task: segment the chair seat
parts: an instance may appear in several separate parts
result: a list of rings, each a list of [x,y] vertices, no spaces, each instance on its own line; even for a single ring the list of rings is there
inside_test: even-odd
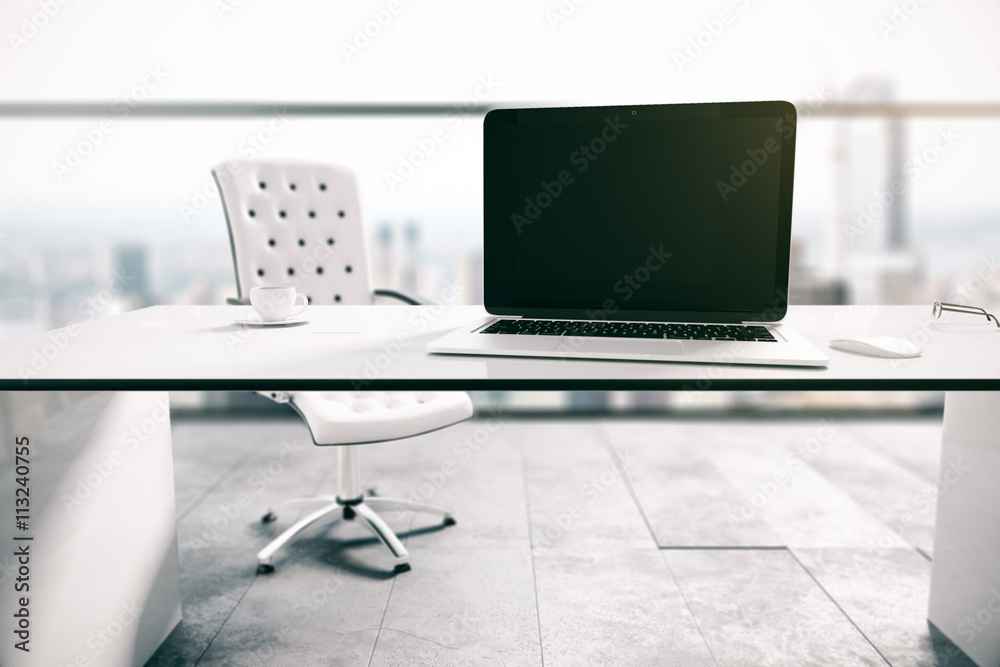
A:
[[[291,396],[291,402],[307,422],[316,445],[344,445],[377,442],[414,436],[448,426],[471,417],[473,413],[472,401],[465,392],[298,392]]]

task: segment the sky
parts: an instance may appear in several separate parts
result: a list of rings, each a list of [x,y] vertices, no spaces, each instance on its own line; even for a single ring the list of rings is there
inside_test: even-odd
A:
[[[257,137],[260,157],[302,157],[349,165],[357,171],[369,220],[419,218],[429,229],[432,243],[481,243],[481,117],[464,115],[403,118],[137,120],[121,114],[148,101],[423,102],[509,104],[622,104],[787,99],[806,109],[811,101],[851,99],[868,82],[889,82],[899,101],[996,101],[1000,96],[1000,3],[985,0],[793,2],[789,0],[729,0],[696,3],[593,0],[504,1],[392,0],[347,3],[247,0],[176,0],[165,4],[110,0],[6,0],[0,7],[0,101],[88,101],[119,105],[107,119],[0,120],[0,227],[9,235],[79,234],[224,238],[216,199],[196,208],[213,163],[249,155],[248,142]],[[966,124],[962,138],[914,193],[923,211],[997,211],[988,174],[1000,143],[996,120]],[[799,143],[795,223],[807,232],[831,217],[835,123],[815,121]],[[446,137],[401,184],[390,177],[436,129]],[[950,119],[929,119],[912,132],[908,142],[915,152]],[[91,150],[73,167],[71,154],[83,141]],[[198,211],[184,216],[185,204]]]
[[[841,90],[861,77],[884,74],[896,81],[902,99],[996,99],[999,61],[995,33],[1000,20],[1000,4],[986,0],[793,2],[789,0],[729,0],[697,3],[578,0],[464,2],[457,0],[384,0],[349,3],[247,0],[178,0],[168,3],[137,3],[120,0],[55,0],[56,13],[22,43],[10,42],[46,3],[39,0],[5,0],[0,16],[8,47],[0,50],[0,90],[5,98],[106,100],[132,85],[146,66],[157,64],[170,74],[161,94],[164,99],[455,100],[467,94],[479,75],[492,74],[503,82],[497,99],[629,104],[718,99],[804,98],[814,84]],[[353,53],[344,48],[375,18],[386,24]],[[699,39],[705,46],[682,67],[676,57],[705,29],[714,34]]]

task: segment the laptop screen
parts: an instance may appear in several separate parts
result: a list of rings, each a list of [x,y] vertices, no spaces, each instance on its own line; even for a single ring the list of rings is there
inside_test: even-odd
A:
[[[787,102],[494,110],[485,119],[485,300],[488,311],[497,314],[617,320],[743,321],[781,319],[786,308],[795,130],[795,108]]]

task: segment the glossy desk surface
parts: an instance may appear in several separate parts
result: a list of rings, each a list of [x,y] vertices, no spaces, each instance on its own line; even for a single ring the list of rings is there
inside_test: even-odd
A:
[[[1000,390],[1000,333],[966,319],[937,323],[926,306],[792,306],[784,323],[793,326],[831,358],[828,368],[743,366],[727,363],[733,342],[719,341],[719,364],[702,364],[437,355],[425,353],[424,346],[442,334],[487,314],[481,306],[311,306],[305,314],[306,324],[252,329],[233,322],[249,308],[236,306],[157,306],[0,343],[0,390],[242,390],[539,389],[648,389],[683,390],[780,389],[838,390],[891,389],[934,390]],[[868,357],[828,348],[830,338],[893,335],[914,341],[925,350],[921,358],[897,360]]]

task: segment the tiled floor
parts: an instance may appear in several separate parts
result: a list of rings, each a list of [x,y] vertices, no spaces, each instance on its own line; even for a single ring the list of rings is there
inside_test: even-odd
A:
[[[459,524],[443,529],[430,518],[393,513],[383,515],[406,539],[413,570],[393,577],[389,554],[359,526],[342,521],[307,534],[278,556],[275,574],[256,576],[254,554],[294,516],[264,526],[258,520],[268,503],[283,497],[334,492],[335,452],[313,446],[305,427],[297,421],[178,421],[173,428],[184,620],[149,665],[736,665],[971,665],[948,641],[932,636],[925,619],[933,541],[934,503],[929,490],[936,473],[941,424],[930,419],[844,421],[840,418],[762,419],[537,420],[499,417],[474,420],[432,435],[364,448],[363,479],[384,494],[454,505]],[[914,517],[899,536],[891,529],[907,512]]]

